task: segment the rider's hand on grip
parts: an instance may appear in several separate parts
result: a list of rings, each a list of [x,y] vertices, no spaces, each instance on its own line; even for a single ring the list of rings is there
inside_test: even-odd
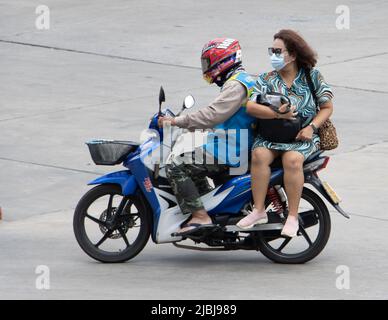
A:
[[[163,117],[159,117],[158,121],[158,125],[161,129],[163,127],[163,123],[164,123],[171,126],[171,125],[175,125],[174,118],[169,117],[165,117],[161,116]]]

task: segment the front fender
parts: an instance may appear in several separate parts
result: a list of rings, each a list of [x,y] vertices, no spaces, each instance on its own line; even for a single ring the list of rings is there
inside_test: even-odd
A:
[[[134,194],[136,190],[138,187],[135,177],[131,174],[129,170],[124,170],[122,171],[114,172],[100,177],[88,183],[88,185],[109,184],[117,184],[121,186],[122,192],[123,195],[127,195]]]

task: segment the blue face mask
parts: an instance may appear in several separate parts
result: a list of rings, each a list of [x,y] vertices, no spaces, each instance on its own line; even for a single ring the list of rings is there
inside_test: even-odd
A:
[[[277,71],[278,71],[284,68],[286,64],[284,59],[284,55],[282,54],[278,55],[274,54],[272,54],[270,58],[271,60],[271,64],[273,68]]]

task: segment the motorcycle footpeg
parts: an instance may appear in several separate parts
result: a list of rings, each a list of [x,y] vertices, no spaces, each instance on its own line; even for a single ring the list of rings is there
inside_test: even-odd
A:
[[[236,225],[230,225],[226,226],[226,231],[233,232],[250,232],[257,231],[276,230],[280,230],[282,229],[284,225],[281,223],[268,223],[266,224],[262,224],[253,226],[252,228],[246,229],[241,228]]]

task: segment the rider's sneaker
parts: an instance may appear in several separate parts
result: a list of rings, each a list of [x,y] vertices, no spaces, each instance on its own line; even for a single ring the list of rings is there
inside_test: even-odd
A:
[[[254,225],[259,224],[264,224],[268,222],[268,217],[266,211],[264,210],[260,213],[255,207],[252,212],[242,219],[236,224],[239,227],[243,229],[248,229],[253,227]]]
[[[288,237],[293,237],[297,236],[297,233],[299,229],[299,224],[298,217],[291,216],[289,215],[283,228],[280,235]]]

